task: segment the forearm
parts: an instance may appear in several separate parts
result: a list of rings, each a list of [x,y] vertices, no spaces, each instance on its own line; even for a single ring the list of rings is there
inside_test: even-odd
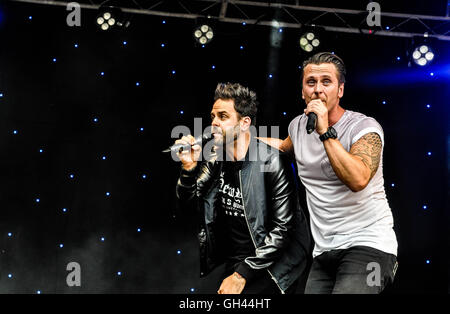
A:
[[[276,138],[262,137],[257,137],[257,138],[266,144],[276,148],[280,150],[283,150],[281,149],[283,141],[284,140]]]
[[[357,192],[365,188],[369,182],[371,173],[369,168],[363,161],[361,157],[352,154],[346,151],[340,142],[336,139],[328,139],[323,142],[323,144],[333,169],[338,178],[348,187],[354,192]]]

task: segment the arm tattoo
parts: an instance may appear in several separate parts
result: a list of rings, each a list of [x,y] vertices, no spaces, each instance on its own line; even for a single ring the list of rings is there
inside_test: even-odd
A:
[[[368,133],[362,137],[355,143],[351,146],[350,153],[361,158],[364,163],[368,166],[371,172],[370,179],[374,176],[378,168],[380,161],[381,156],[382,144],[380,136],[376,133]]]

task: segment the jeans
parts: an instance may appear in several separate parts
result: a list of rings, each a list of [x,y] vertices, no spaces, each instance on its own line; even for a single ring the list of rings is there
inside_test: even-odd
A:
[[[325,252],[314,258],[306,285],[305,292],[307,294],[377,294],[382,292],[386,286],[393,282],[398,265],[396,256],[367,246],[355,246],[347,249],[333,250]]]

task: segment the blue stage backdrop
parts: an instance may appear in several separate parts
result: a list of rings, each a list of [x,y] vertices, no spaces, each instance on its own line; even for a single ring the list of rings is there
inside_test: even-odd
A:
[[[67,8],[2,1],[0,10],[0,293],[215,293],[218,270],[205,279],[199,279],[199,258],[195,211],[176,202],[175,187],[181,165],[160,152],[172,143],[171,132],[177,124],[193,128],[194,117],[202,118],[204,128],[208,125],[214,90],[217,82],[238,82],[256,91],[260,102],[257,124],[280,127],[280,137],[286,137],[288,123],[303,111],[300,79],[302,62],[309,56],[298,47],[299,30],[249,25],[216,23],[214,40],[204,47],[194,45],[192,20],[133,15],[129,28],[107,32],[97,29],[95,10],[82,10],[81,27],[70,27],[66,25]],[[410,66],[406,51],[411,47],[408,39],[366,35],[325,33],[319,50],[334,52],[346,61],[348,75],[341,106],[374,117],[385,130],[384,168],[385,188],[393,214],[399,245],[399,266],[395,283],[385,293],[446,292],[448,283],[448,183],[450,42],[434,41],[435,62],[424,68]],[[69,287],[66,282],[69,262],[77,262],[81,268],[81,287]]]

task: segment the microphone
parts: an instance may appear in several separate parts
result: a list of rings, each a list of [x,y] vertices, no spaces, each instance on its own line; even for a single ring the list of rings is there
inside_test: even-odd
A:
[[[197,144],[202,145],[212,139],[213,139],[213,135],[211,132],[207,132],[209,133],[206,133],[201,136],[196,137],[193,145],[189,144],[175,144],[166,149],[161,152],[166,153],[173,151],[174,152],[180,152],[184,150],[190,150],[192,145],[193,146]]]
[[[308,118],[307,122],[306,127],[307,134],[310,134],[315,130],[316,126],[317,115],[313,112],[311,112],[308,114]]]

